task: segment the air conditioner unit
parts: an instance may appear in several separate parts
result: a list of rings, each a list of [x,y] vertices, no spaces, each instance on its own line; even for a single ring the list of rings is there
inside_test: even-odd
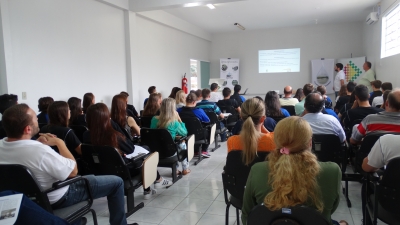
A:
[[[366,19],[366,23],[369,25],[371,25],[375,23],[377,20],[378,22],[379,17],[378,19],[378,14],[377,12],[373,12],[369,14]]]

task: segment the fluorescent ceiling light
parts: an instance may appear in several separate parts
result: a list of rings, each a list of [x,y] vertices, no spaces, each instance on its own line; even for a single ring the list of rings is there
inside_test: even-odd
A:
[[[193,7],[201,5],[200,3],[186,3],[186,5],[185,3],[183,7]]]
[[[215,6],[212,4],[207,4],[207,7],[211,9],[215,9]]]

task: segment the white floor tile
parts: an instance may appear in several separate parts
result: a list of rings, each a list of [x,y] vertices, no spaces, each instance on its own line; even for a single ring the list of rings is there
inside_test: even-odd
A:
[[[186,186],[177,186],[173,185],[173,186],[164,191],[161,195],[165,195],[181,197],[185,197],[189,195],[195,188],[196,187]]]
[[[226,205],[224,202],[214,201],[212,205],[210,206],[206,212],[206,214],[210,214],[217,215],[225,216],[226,209]],[[236,208],[231,205],[229,209],[229,216],[236,216]]]
[[[215,199],[221,191],[222,190],[213,189],[201,188],[197,188],[191,192],[187,197],[190,198],[202,199],[211,200],[215,200]]]
[[[213,202],[212,200],[208,200],[191,198],[186,198],[175,208],[176,210],[187,211],[202,213],[205,213],[209,207],[210,207]]]
[[[198,187],[199,188],[217,189],[223,189],[223,185],[221,180],[211,179],[206,179],[201,183],[200,184]]]
[[[198,225],[224,225],[225,223],[225,216],[215,215],[208,214],[204,214],[202,218],[201,218],[197,224]],[[236,224],[236,217],[229,217],[229,224],[231,225]]]
[[[130,221],[135,221],[153,223],[158,224],[168,216],[172,210],[168,209],[157,208],[151,207],[147,207],[147,206],[143,208],[136,212],[127,219]]]
[[[199,221],[203,214],[201,213],[191,212],[174,210],[159,224],[162,225],[194,225]]]

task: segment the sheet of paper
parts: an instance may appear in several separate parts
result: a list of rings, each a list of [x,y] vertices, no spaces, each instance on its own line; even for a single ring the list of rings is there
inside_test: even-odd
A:
[[[12,225],[16,222],[18,215],[22,199],[23,194],[17,194],[13,195],[1,197],[0,198],[0,225]]]
[[[223,117],[227,117],[233,114],[230,113],[221,113],[225,116]]]
[[[133,153],[125,156],[127,157],[125,158],[129,158],[130,159],[137,156],[142,153],[144,154],[148,154],[150,152],[144,148],[140,146],[135,145],[135,149]]]

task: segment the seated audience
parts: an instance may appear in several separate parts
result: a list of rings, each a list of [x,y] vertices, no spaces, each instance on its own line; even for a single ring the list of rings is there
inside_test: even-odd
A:
[[[156,87],[154,86],[150,86],[148,89],[149,96],[150,95],[154,93],[157,93]],[[143,108],[145,108],[148,100],[150,98],[146,98],[144,101],[144,105]]]
[[[127,106],[126,110],[128,115],[134,118],[136,122],[136,118],[139,118],[140,116],[139,114],[133,105],[129,104],[128,103],[129,93],[123,91],[119,94],[125,95],[126,97],[126,102]]]
[[[95,104],[95,95],[94,97],[93,93],[85,93],[83,97],[83,101],[82,110],[85,115],[86,113],[86,111],[89,106]]]
[[[57,136],[59,138],[64,141],[67,147],[76,159],[82,154],[81,149],[81,143],[78,137],[77,137],[72,129],[68,127],[69,123],[70,116],[70,112],[69,107],[67,103],[63,101],[56,101],[48,107],[49,124],[41,128],[41,133],[50,133]],[[52,148],[59,152],[56,146]]]
[[[400,136],[398,135],[387,134],[379,138],[377,142],[375,143],[367,157],[363,159],[362,168],[365,172],[371,173],[376,171],[385,166],[393,159],[400,157],[400,150],[399,152],[400,144]],[[366,202],[366,185],[364,181],[363,184],[361,193],[362,203],[362,207],[363,215],[365,210]],[[364,215],[363,217],[366,224],[371,225],[373,224],[371,220]]]
[[[275,130],[274,140],[277,147],[268,155],[268,161],[257,163],[252,166],[247,182],[243,199],[242,216],[242,223],[246,225],[249,214],[253,207],[262,203],[270,210],[275,211],[286,207],[290,207],[298,205],[307,205],[319,211],[325,219],[333,224],[339,224],[335,221],[331,221],[331,217],[339,205],[341,192],[341,171],[338,165],[332,162],[318,162],[317,158],[311,151],[311,145],[313,132],[309,124],[301,117],[294,116],[286,118],[279,122]],[[341,220],[341,224],[347,224],[347,222]]]
[[[49,118],[48,115],[47,110],[50,104],[52,104],[54,101],[55,100],[51,97],[43,97],[38,100],[38,108],[40,113],[39,113],[37,117],[38,117],[38,123],[41,124],[46,124],[49,122]]]
[[[279,119],[290,116],[289,112],[285,109],[281,107],[278,94],[274,91],[268,91],[265,97],[265,101],[266,115],[274,119]]]
[[[374,98],[371,105],[374,107],[376,107],[380,105],[384,105],[383,97],[382,96],[378,96]],[[388,90],[390,91],[394,89],[393,88],[392,83],[388,82],[383,82],[381,86],[382,92],[384,92]]]
[[[18,104],[18,97],[17,95],[9,94],[5,94],[0,96],[0,113],[3,115],[6,109],[7,109],[14,105]],[[4,128],[3,127],[1,119],[0,122],[0,139],[1,139],[7,136]]]
[[[311,127],[314,134],[332,134],[338,136],[341,142],[344,142],[346,137],[343,129],[339,121],[334,117],[330,115],[324,114],[322,112],[324,105],[324,100],[322,96],[318,93],[310,93],[305,99],[305,109],[303,118],[309,123]]]
[[[342,85],[340,88],[338,95],[335,100],[336,103],[339,99],[339,98],[347,95],[347,85]]]
[[[176,95],[175,102],[176,100],[176,108],[178,109],[186,105],[186,95],[184,91],[182,90],[181,90],[177,92]]]
[[[374,114],[385,110],[379,108],[373,107],[370,106],[368,99],[369,96],[368,89],[365,85],[357,85],[354,90],[355,96],[355,100],[353,105],[351,109],[346,112],[344,119],[344,124],[346,128],[352,129],[351,125],[353,125],[354,121],[364,119],[367,115]]]
[[[186,98],[186,106],[182,107],[177,110],[178,113],[181,118],[186,117],[196,117],[203,123],[209,123],[210,121],[209,117],[206,114],[203,109],[200,109],[196,108],[196,104],[197,98],[195,94],[194,93],[190,93]]]
[[[211,93],[210,89],[203,89],[202,92],[203,101],[197,103],[196,108],[202,109],[206,112],[213,112],[217,114],[220,119],[224,119],[224,116],[219,108],[216,104],[215,102],[211,102],[209,101],[210,97],[210,93]],[[222,133],[220,134],[221,140],[221,142],[225,142],[226,140],[226,133]],[[224,128],[224,124],[220,121],[219,124],[221,129]]]
[[[239,114],[241,109],[240,106],[240,105],[236,100],[236,99],[231,98],[231,92],[230,88],[226,87],[227,88],[224,88],[222,92],[224,99],[217,102],[218,107],[228,107],[230,106],[233,107]]]
[[[274,133],[267,131],[263,125],[265,118],[265,107],[262,101],[255,98],[253,98],[245,101],[242,105],[241,117],[244,122],[243,123],[242,128],[239,135],[235,135],[230,137],[227,142],[227,146],[228,152],[235,150],[243,150],[242,158],[245,165],[249,165],[255,158],[258,151],[271,151],[275,149],[274,138]]]
[[[382,93],[381,88],[382,82],[379,80],[375,80],[371,82],[371,85],[373,92],[370,93],[369,100],[369,104],[372,104],[372,102],[375,97],[382,96],[383,92]]]
[[[296,115],[300,115],[302,114],[304,110],[304,106],[305,98],[303,98],[303,100],[296,104],[295,107],[295,111]],[[307,84],[305,84],[303,88],[303,93],[305,97],[309,94],[314,91],[314,87],[313,84],[309,83]]]
[[[229,98],[234,99],[238,102],[238,103],[240,107],[242,103],[246,100],[244,96],[242,95],[240,95],[241,87],[241,85],[237,84],[234,87],[234,94]]]
[[[282,106],[294,106],[300,101],[296,98],[292,97],[293,91],[291,86],[286,86],[284,89],[284,96],[283,98],[279,98],[280,104]]]
[[[339,112],[338,116],[342,124],[345,115],[347,111],[351,109],[354,103],[355,99],[355,92],[353,91],[349,99],[349,102],[347,103],[343,106],[342,107]]]
[[[123,158],[126,163],[129,164],[130,173],[134,176],[141,173],[142,162],[138,161],[133,164],[130,159],[126,158],[126,155],[131,154],[137,149],[142,148],[139,146],[135,146],[131,141],[127,141],[124,135],[119,132],[113,128],[111,122],[110,117],[110,113],[107,106],[102,103],[98,103],[89,107],[87,114],[87,119],[89,131],[84,132],[84,143],[90,144],[98,146],[110,146],[116,148]],[[157,188],[172,186],[172,182],[161,177],[157,171],[157,176],[155,186]],[[148,199],[157,192],[148,187],[144,192],[144,198]]]
[[[302,88],[298,88],[293,98],[295,98],[299,101],[298,102],[302,101],[305,97],[303,91],[303,89]]]
[[[141,116],[151,116],[159,115],[160,112],[159,111],[161,104],[162,99],[161,98],[161,94],[157,93],[153,93],[149,95],[148,101],[143,111],[143,115]]]
[[[175,100],[170,98],[165,98],[162,102],[160,110],[160,116],[154,116],[151,121],[150,129],[167,129],[171,135],[174,140],[178,136],[187,136],[188,133],[184,123],[183,123],[176,110]],[[183,175],[190,173],[189,166],[187,159],[181,162],[182,168],[182,172],[178,171],[178,163],[177,166],[177,172],[178,174],[182,173]],[[186,145],[182,142],[179,146],[182,150],[186,150]]]
[[[334,108],[335,112],[337,112],[338,113],[343,106],[347,103],[348,103],[351,95],[354,90],[354,89],[356,85],[354,82],[350,81],[346,86],[346,93],[347,95],[339,97]]]
[[[201,102],[202,98],[203,100],[202,95],[202,91],[203,90],[199,89],[198,90],[197,89],[195,93],[197,98],[197,99],[196,103]]]
[[[72,97],[68,99],[68,103],[70,111],[70,116],[69,125],[76,125],[87,126],[85,115],[82,110],[81,103],[81,99],[80,99],[76,97]]]
[[[391,91],[392,90],[388,90],[384,91],[382,96],[383,98],[383,103],[380,108],[385,109],[385,104],[387,100],[388,95]]]
[[[122,133],[126,138],[127,139],[131,141],[134,141],[134,137],[140,135],[140,128],[136,123],[133,117],[127,115],[126,104],[126,95],[121,94],[119,95],[115,95],[112,100],[111,113],[110,115],[112,120],[118,125],[121,131],[123,131]]]
[[[53,183],[77,176],[78,171],[75,159],[66,146],[63,140],[51,134],[41,133],[37,141],[30,139],[39,132],[37,117],[34,111],[25,104],[20,104],[12,107],[5,111],[3,115],[3,121],[4,127],[7,133],[7,138],[0,141],[0,164],[18,164],[26,166],[30,169],[40,185],[44,189],[48,189],[52,187]],[[88,175],[83,177],[89,181],[89,185],[94,199],[101,198],[107,196],[110,215],[109,221],[111,225],[116,225],[127,224],[124,206],[124,183],[122,179],[116,176],[98,176]],[[53,209],[64,208],[88,199],[84,181],[80,181],[47,194]],[[59,150],[59,154],[53,150],[48,146],[56,146]]]
[[[317,87],[317,91],[321,94],[325,101],[325,106],[324,106],[327,110],[328,108],[331,109],[332,107],[332,101],[329,96],[326,95],[326,87],[323,85],[321,85]]]
[[[211,93],[210,92],[210,97],[209,101],[212,102],[216,103],[217,102],[220,100],[223,100],[223,97],[220,92],[218,92],[219,87],[217,83],[212,83],[210,87]]]
[[[182,90],[182,89],[178,87],[173,87],[175,88],[172,88],[170,95],[169,94],[168,98],[171,98],[175,100],[176,97],[176,93],[181,90]]]
[[[350,144],[360,144],[362,140],[365,135],[371,132],[400,132],[400,89],[396,89],[389,93],[388,98],[385,104],[385,111],[380,112],[376,114],[372,114],[365,117],[359,125],[353,129],[352,135],[350,139]]]

